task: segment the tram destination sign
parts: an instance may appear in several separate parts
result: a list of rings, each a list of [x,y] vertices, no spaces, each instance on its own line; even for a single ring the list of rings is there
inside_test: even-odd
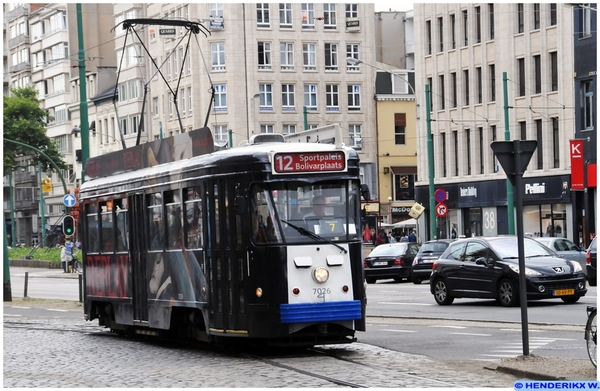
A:
[[[332,152],[303,152],[275,153],[273,156],[273,174],[287,174],[307,172],[337,172],[346,171],[346,160],[345,153],[341,151],[336,151]]]

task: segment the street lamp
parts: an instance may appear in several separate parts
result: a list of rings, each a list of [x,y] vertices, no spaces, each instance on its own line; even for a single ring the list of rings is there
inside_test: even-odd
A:
[[[430,128],[428,93],[428,85],[426,85],[426,97],[427,122],[428,124],[427,147],[429,167],[429,192],[430,224],[430,240],[437,239],[437,224],[435,210],[435,201],[434,197],[435,185],[434,186],[433,145],[432,136]],[[347,57],[346,61],[348,65],[355,66],[363,64],[388,73],[403,80],[407,84],[415,98],[416,103],[417,99],[415,91],[412,85],[402,76],[396,73],[362,61],[356,58],[351,57]],[[418,116],[418,108],[417,110],[417,118]]]

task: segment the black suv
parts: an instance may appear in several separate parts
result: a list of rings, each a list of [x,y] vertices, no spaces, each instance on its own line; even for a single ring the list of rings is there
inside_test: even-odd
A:
[[[419,250],[412,263],[411,268],[411,278],[414,284],[419,284],[424,280],[428,280],[431,274],[433,262],[439,258],[439,257],[454,240],[452,239],[441,239],[439,240],[435,240],[424,242]]]

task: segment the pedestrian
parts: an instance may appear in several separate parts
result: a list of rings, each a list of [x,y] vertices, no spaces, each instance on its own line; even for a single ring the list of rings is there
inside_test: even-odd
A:
[[[412,231],[408,236],[408,240],[409,242],[413,242],[416,243],[417,241],[416,234],[415,236],[415,231]]]
[[[396,241],[393,235],[392,236],[392,232],[390,232],[388,233],[389,243],[395,243]]]

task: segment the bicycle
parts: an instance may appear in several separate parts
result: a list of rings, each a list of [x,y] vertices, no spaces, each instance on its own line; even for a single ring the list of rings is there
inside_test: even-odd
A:
[[[71,271],[73,273],[80,273],[82,272],[82,268],[81,261],[78,260],[75,254],[74,255],[73,253],[71,263],[70,261]]]
[[[596,317],[597,307],[593,306],[587,306],[587,312],[588,318],[585,329],[585,337],[587,348],[588,355],[594,367],[597,367],[597,330]]]

